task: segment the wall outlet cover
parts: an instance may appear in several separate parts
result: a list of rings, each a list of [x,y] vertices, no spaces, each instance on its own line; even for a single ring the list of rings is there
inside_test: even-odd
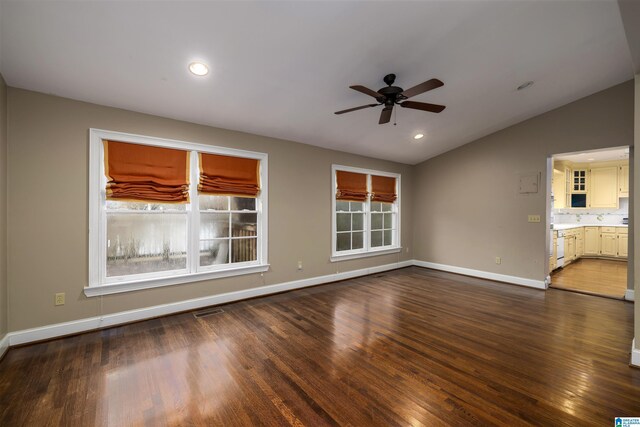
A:
[[[64,305],[65,303],[65,293],[56,293],[55,295],[54,304],[57,306]]]

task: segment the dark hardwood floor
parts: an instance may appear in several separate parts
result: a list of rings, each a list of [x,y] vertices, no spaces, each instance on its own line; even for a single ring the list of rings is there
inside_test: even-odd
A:
[[[186,313],[10,350],[0,365],[0,426],[45,425],[88,426],[187,425],[358,425],[543,425],[558,426],[613,425],[614,416],[640,416],[640,369],[629,368],[633,307],[632,303],[555,290],[542,291],[412,267],[376,275],[222,306],[224,313],[198,319]]]

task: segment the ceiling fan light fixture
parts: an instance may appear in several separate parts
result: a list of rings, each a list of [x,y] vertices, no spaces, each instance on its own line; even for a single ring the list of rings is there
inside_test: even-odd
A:
[[[189,71],[195,75],[200,76],[204,76],[208,74],[209,73],[209,69],[207,65],[201,62],[196,61],[189,64],[188,69],[189,67]]]
[[[414,140],[419,140],[423,138],[424,136],[425,135],[421,133],[417,133],[417,134],[413,136]]]
[[[532,81],[528,81],[524,83],[517,87],[517,90],[520,91],[530,87],[535,83]]]

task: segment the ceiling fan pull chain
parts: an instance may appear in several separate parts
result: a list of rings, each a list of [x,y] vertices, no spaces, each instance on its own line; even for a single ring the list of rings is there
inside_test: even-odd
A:
[[[394,126],[398,125],[397,124],[397,110],[399,109],[395,108],[394,111]]]

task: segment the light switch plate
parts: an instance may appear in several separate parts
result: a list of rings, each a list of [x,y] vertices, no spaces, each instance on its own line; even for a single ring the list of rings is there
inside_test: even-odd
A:
[[[528,215],[528,222],[533,223],[537,223],[541,222],[541,218],[540,215]]]

